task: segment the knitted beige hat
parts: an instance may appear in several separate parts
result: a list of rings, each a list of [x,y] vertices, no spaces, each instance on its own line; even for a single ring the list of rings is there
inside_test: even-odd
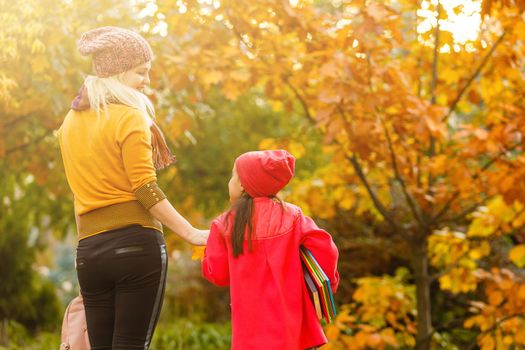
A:
[[[151,48],[145,39],[133,31],[118,27],[106,26],[93,29],[83,34],[77,43],[80,54],[85,55],[93,54],[93,66],[96,76],[103,78],[118,74],[126,71],[151,60],[153,55]]]

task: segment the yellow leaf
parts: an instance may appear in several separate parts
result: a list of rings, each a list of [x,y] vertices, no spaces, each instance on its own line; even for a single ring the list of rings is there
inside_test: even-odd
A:
[[[489,210],[491,214],[497,217],[504,222],[510,222],[516,216],[512,207],[506,204],[502,196],[498,196],[492,200],[488,205]]]
[[[519,329],[515,336],[515,338],[516,342],[524,344],[525,342],[525,328],[520,328],[522,329]]]
[[[203,81],[204,85],[208,87],[214,84],[216,84],[220,82],[223,78],[223,73],[219,71],[209,71],[205,73],[203,77]]]
[[[395,314],[391,312],[388,312],[386,315],[386,319],[390,325],[397,325],[397,322]]]
[[[228,76],[230,77],[234,80],[242,82],[247,82],[250,78],[250,73],[246,71],[234,71]]]
[[[395,348],[399,348],[399,344],[395,337],[395,336],[394,332],[392,328],[386,328],[381,331],[381,336],[383,341],[387,344]]]
[[[513,345],[514,341],[513,337],[512,337],[508,335],[503,338],[503,343],[507,346]]]
[[[447,169],[447,165],[449,165],[450,159],[446,158],[448,157],[444,155],[438,155],[440,156],[433,157],[430,162],[429,167],[433,174],[439,174],[437,173],[443,172]]]
[[[439,278],[441,289],[446,290],[450,290],[452,286],[452,281],[449,275],[445,275]]]
[[[525,285],[521,285],[519,288],[518,294],[518,298],[524,300],[525,300]]]
[[[261,150],[269,150],[277,148],[276,146],[277,144],[276,140],[272,138],[265,138],[259,142],[258,148]]]
[[[280,101],[274,100],[270,100],[269,103],[272,108],[273,111],[281,111],[283,108],[283,103]]]
[[[493,338],[489,335],[482,337],[480,342],[481,348],[481,350],[493,350],[495,347],[495,343]]]
[[[483,317],[481,315],[477,315],[472,317],[471,317],[467,319],[464,323],[464,327],[468,329],[473,327],[474,326],[479,323],[479,319]]]
[[[509,259],[515,264],[519,267],[521,268],[525,266],[525,244],[521,244],[516,246],[512,248],[509,254]]]
[[[223,85],[221,90],[227,99],[231,101],[235,101],[241,94],[242,92],[240,88],[237,84],[233,84],[230,80]]]
[[[43,53],[46,49],[45,45],[44,45],[38,38],[34,40],[31,47],[31,54]]]
[[[321,350],[331,350],[335,349],[333,344],[329,343],[325,344],[325,345],[321,347]]]
[[[478,217],[473,220],[469,227],[467,232],[467,236],[472,237],[487,237],[494,233],[495,227],[489,224],[486,219],[487,214],[483,213]]]
[[[378,4],[374,3],[370,3],[367,7],[366,5],[366,10],[369,16],[371,16],[374,20],[379,22],[383,20],[388,17],[389,14],[386,9],[382,6]]]
[[[497,291],[490,293],[488,297],[490,305],[497,306],[503,301],[503,296],[501,292]]]
[[[455,83],[460,80],[461,75],[458,69],[453,69],[456,67],[449,66],[451,67],[445,66],[440,74],[440,78],[441,76],[447,84],[451,84]]]
[[[330,324],[332,325],[328,325],[325,329],[328,340],[333,340],[337,339],[340,333],[340,329],[334,324]]]
[[[484,241],[483,241],[480,246],[481,247],[471,249],[471,250],[468,254],[471,259],[477,260],[489,254],[490,252],[490,246],[488,242]]]
[[[202,261],[204,257],[205,248],[207,247],[203,246],[195,246],[194,248],[193,246],[192,260],[200,260]]]
[[[333,62],[328,62],[324,64],[323,64],[320,69],[319,71],[321,75],[321,76],[332,77],[337,77],[338,75],[339,74],[337,65]]]
[[[44,57],[42,56],[34,56],[28,61],[31,65],[32,71],[33,74],[37,74],[42,73],[49,69],[50,65],[49,61]]]
[[[381,343],[382,343],[382,339],[379,333],[373,333],[368,337],[367,344],[369,346],[372,348],[378,348]]]
[[[339,201],[339,206],[340,208],[348,210],[352,208],[352,207],[355,203],[356,200],[354,196],[352,196],[349,194],[346,195],[346,196]]]
[[[514,25],[513,28],[515,33],[522,38],[525,39],[525,22],[521,21],[517,21]]]
[[[291,154],[296,158],[298,159],[304,156],[305,152],[306,154],[305,148],[301,143],[293,141],[292,140],[289,144],[288,149]]]

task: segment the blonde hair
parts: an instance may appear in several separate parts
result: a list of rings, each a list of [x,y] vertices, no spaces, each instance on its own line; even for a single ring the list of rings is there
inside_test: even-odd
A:
[[[108,110],[107,108],[110,103],[120,103],[137,109],[141,111],[148,127],[151,126],[155,117],[155,111],[152,103],[147,96],[137,90],[125,85],[122,81],[123,72],[116,75],[104,78],[96,77],[98,76],[88,75],[84,83],[89,101],[90,107],[100,116],[101,110],[108,117]]]

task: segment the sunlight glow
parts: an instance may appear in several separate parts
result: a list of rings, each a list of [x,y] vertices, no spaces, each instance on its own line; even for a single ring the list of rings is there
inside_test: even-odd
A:
[[[141,3],[145,4],[145,7],[139,12],[138,16],[139,18],[143,18],[148,16],[152,16],[158,11],[158,7],[156,3],[153,1],[134,1],[134,4],[138,4]]]
[[[481,23],[481,0],[422,0],[420,9],[416,12],[419,19],[417,30],[418,34],[418,40],[426,45],[433,45],[425,34],[433,30],[437,24],[437,10],[438,1],[442,8],[442,19],[439,20],[440,30],[450,32],[454,41],[453,43],[445,44],[440,48],[440,52],[444,53],[457,52],[461,50],[465,50],[471,52],[476,50],[472,44],[466,45],[479,39],[479,31]],[[142,9],[139,14],[139,17],[156,16],[159,21],[153,28],[145,24],[142,31],[151,31],[164,37],[167,36],[168,27],[163,14],[158,13],[158,7],[155,0],[131,0],[132,4],[137,5],[142,5]],[[220,0],[196,0],[199,4],[204,5],[201,10],[202,15],[208,15],[221,6]],[[176,0],[175,4],[179,13],[183,14],[187,12],[187,8],[183,0]],[[343,18],[336,23],[336,28],[341,29],[351,24],[351,19]],[[300,0],[288,0],[290,5],[294,7],[299,6]],[[265,29],[269,25],[263,21],[259,27]],[[225,18],[221,15],[215,18],[217,21],[221,21]],[[339,4],[340,0],[331,0],[335,3]],[[486,43],[482,41],[482,46],[486,47]],[[386,36],[390,33],[384,33]]]
[[[183,1],[179,0],[177,0],[176,4],[178,8],[178,12],[182,14],[183,14],[187,12],[187,8],[184,3]]]
[[[456,44],[464,44],[477,40],[479,35],[479,30],[481,23],[481,4],[480,0],[439,0],[443,10],[446,15],[446,19],[441,19],[439,22],[441,30],[447,31],[451,33]],[[436,8],[437,4],[437,0],[423,0],[420,8],[417,13],[421,20],[417,29],[420,34],[425,33],[436,27],[437,22],[436,18],[437,14]]]

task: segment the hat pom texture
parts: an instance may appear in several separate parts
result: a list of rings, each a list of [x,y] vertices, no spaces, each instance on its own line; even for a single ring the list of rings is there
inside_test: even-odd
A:
[[[152,60],[153,56],[151,48],[145,39],[135,32],[123,28],[107,26],[93,29],[83,34],[77,43],[79,53],[84,56],[89,55],[93,55],[93,66],[96,76],[103,78],[122,73],[144,63]]]

